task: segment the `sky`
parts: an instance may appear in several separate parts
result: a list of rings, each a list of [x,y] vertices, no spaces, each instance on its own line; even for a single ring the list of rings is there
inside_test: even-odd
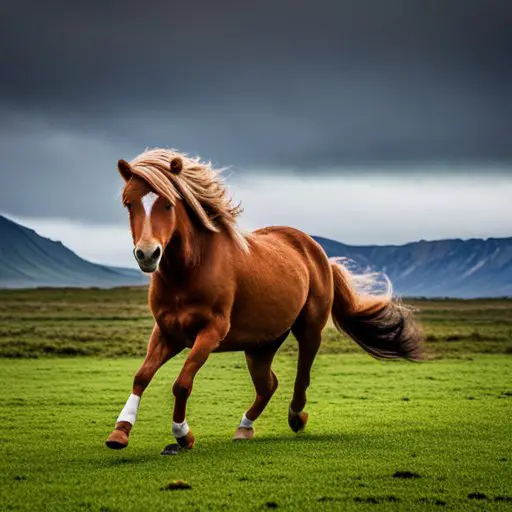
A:
[[[241,225],[248,229],[281,223],[352,244],[399,243],[422,239],[512,236],[512,58],[512,3],[508,0],[402,0],[318,1],[287,0],[251,2],[206,1],[174,2],[94,1],[79,3],[59,0],[48,3],[4,0],[0,13],[0,58],[3,66],[0,84],[0,212],[64,243],[84,257],[99,262],[133,266],[127,220],[119,200],[122,183],[115,168],[119,157],[129,160],[149,146],[173,147],[229,168],[226,179],[233,196],[244,205]]]

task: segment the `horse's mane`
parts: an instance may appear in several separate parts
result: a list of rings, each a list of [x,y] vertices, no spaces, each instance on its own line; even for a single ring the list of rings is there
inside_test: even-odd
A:
[[[158,193],[175,205],[177,200],[182,199],[196,216],[199,221],[206,229],[216,232],[224,229],[242,250],[248,250],[247,236],[240,229],[237,224],[237,218],[242,211],[240,205],[233,202],[221,177],[222,170],[215,170],[210,162],[204,162],[198,157],[192,158],[185,154],[172,150],[157,148],[144,151],[130,162],[132,172],[146,182]],[[170,163],[176,157],[180,158],[183,164],[181,172],[177,174],[171,172]]]

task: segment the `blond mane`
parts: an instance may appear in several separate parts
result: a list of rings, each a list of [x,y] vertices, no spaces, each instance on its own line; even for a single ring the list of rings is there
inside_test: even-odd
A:
[[[159,194],[166,198],[175,206],[177,200],[183,200],[194,213],[202,225],[207,229],[214,232],[225,230],[241,249],[248,251],[247,235],[241,231],[237,224],[237,218],[242,211],[240,204],[234,204],[221,177],[222,170],[215,170],[210,162],[203,162],[199,157],[193,158],[173,150],[157,148],[144,151],[129,163],[133,173],[145,181]],[[170,171],[170,163],[176,156],[182,160],[183,166],[180,174],[175,174]]]

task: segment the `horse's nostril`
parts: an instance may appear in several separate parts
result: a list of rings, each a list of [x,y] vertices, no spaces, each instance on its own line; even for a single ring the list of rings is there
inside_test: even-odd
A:
[[[144,258],[144,253],[141,249],[137,249],[135,253],[136,258],[139,260],[145,259]]]
[[[152,259],[157,259],[160,255],[161,251],[160,247],[157,247],[155,251],[154,251],[152,255]]]

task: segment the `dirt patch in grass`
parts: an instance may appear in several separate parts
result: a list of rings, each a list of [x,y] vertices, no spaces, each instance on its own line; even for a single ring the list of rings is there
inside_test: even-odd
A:
[[[192,486],[188,483],[182,480],[175,480],[177,481],[173,481],[166,485],[159,490],[166,491],[183,490],[187,490],[192,489]]]
[[[393,474],[393,478],[404,479],[413,479],[420,478],[422,477],[418,474],[413,472],[407,471],[397,471]]]

